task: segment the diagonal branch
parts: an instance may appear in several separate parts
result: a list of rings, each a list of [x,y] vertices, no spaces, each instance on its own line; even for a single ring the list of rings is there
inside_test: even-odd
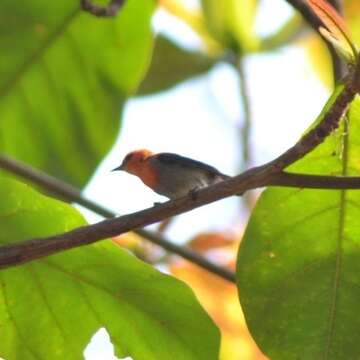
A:
[[[102,221],[96,224],[82,227],[59,235],[49,237],[45,239],[38,238],[2,246],[0,248],[0,268],[4,268],[24,263],[68,249],[90,244],[100,240],[119,235],[129,231],[143,227],[160,221],[164,219],[212,202],[231,195],[237,192],[239,188],[243,191],[256,186],[262,186],[266,183],[265,179],[269,174],[269,170],[261,168],[255,168],[233,179],[204,189],[198,192],[196,198],[190,195],[182,198],[164,203],[151,208],[127,215]]]
[[[182,198],[164,203],[151,208],[117,218],[105,220],[93,225],[84,226],[71,231],[44,239],[38,238],[0,247],[0,268],[5,268],[25,263],[40,258],[54,254],[61,251],[90,244],[100,240],[119,235],[126,232],[158,222],[170,216],[174,216],[239,192],[277,182],[283,186],[292,183],[296,186],[300,184],[294,181],[294,175],[285,174],[274,173],[273,167],[263,166],[249,170],[235,178],[222,182],[199,191],[196,198],[190,195]],[[350,183],[352,180],[358,189],[360,186],[360,178],[349,180]],[[315,177],[309,176],[313,185],[315,182]],[[279,176],[283,177],[284,181],[279,180]],[[343,180],[336,178],[339,183]],[[348,182],[341,185],[348,185]],[[325,185],[325,181],[321,181]]]
[[[351,69],[347,77],[347,80],[344,87],[341,91],[325,114],[322,120],[318,124],[299,140],[296,144],[270,163],[269,166],[273,166],[279,170],[282,170],[303,157],[324,141],[327,136],[328,136],[338,127],[343,116],[346,112],[350,104],[360,90],[360,62],[359,60],[354,69]]]
[[[110,211],[98,204],[82,196],[79,190],[68,184],[16,160],[0,154],[0,167],[33,183],[60,199],[77,203],[94,212],[104,217],[109,218],[115,217],[115,213]],[[306,188],[333,189],[360,189],[360,177],[342,177],[326,176],[306,175],[280,172],[266,185]],[[212,273],[232,282],[234,282],[234,273],[227,269],[218,266],[190,249],[174,244],[163,237],[149,231],[139,229],[134,232],[153,243],[196,264]]]
[[[0,155],[0,168],[4,169],[25,179],[39,186],[50,194],[62,200],[76,203],[106,218],[112,218],[117,215],[100,205],[82,196],[80,191],[71,185],[63,181],[53,177],[39,170],[35,169],[28,165],[4,155]],[[180,256],[212,273],[217,275],[228,281],[235,282],[235,276],[233,272],[228,269],[216,265],[197,253],[188,248],[175,244],[166,239],[162,236],[146,230],[140,229],[133,231],[143,238],[159,246],[168,251]]]
[[[165,219],[238,193],[242,193],[248,190],[273,184],[279,176],[284,178],[283,169],[301,158],[311,151],[325,139],[338,125],[349,105],[360,89],[360,60],[353,71],[349,74],[346,84],[319,123],[292,147],[273,161],[261,166],[253,168],[233,178],[203,189],[193,194],[147,209],[131,214],[103,221],[93,225],[86,226],[61,234],[43,239],[37,238],[0,247],[0,269],[21,264],[65,250],[89,244],[158,222]],[[291,180],[289,173],[286,178]]]

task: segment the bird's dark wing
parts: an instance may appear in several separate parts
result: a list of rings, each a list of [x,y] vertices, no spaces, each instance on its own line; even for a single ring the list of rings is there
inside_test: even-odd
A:
[[[185,157],[172,153],[160,153],[154,156],[158,161],[164,164],[172,165],[176,165],[182,167],[188,168],[199,169],[206,171],[210,176],[228,177],[217,170],[217,169],[209,165],[202,162]]]

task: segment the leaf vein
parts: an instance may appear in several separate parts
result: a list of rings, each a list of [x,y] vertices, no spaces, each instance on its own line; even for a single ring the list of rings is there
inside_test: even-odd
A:
[[[4,304],[6,308],[9,318],[10,321],[13,325],[15,331],[21,341],[25,347],[29,352],[35,359],[41,359],[38,354],[34,351],[26,340],[26,337],[23,336],[14,318],[9,306],[6,288],[6,286],[1,276],[0,277],[0,284],[2,291],[4,300]]]

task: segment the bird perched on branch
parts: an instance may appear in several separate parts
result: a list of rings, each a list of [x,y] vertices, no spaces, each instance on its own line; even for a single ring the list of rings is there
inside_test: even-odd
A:
[[[158,194],[163,195],[171,199],[178,198],[195,192],[200,189],[216,183],[220,182],[230,177],[220,172],[215,168],[204,163],[172,153],[161,153],[155,154],[148,150],[143,149],[131,152],[125,157],[121,165],[112,171],[123,170],[138,177],[149,187]]]

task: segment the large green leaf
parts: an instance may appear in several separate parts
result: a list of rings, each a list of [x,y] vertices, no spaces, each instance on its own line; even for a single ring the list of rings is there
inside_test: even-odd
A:
[[[253,51],[257,49],[259,42],[254,30],[254,24],[257,6],[257,0],[225,0],[221,1],[215,0],[202,0],[201,2],[205,17],[206,23],[211,34],[226,47],[244,52]]]
[[[183,283],[169,276],[162,274],[111,243],[104,242],[66,252],[14,268],[0,271],[0,356],[7,360],[55,359],[80,359],[85,346],[96,331],[104,326],[108,331],[117,353],[120,357],[129,356],[140,360],[163,359],[206,360],[218,358],[219,338],[218,330],[196,300],[191,290]],[[47,236],[83,225],[84,221],[79,213],[70,206],[42,195],[23,184],[0,177],[0,243],[7,243],[39,236]]]
[[[185,50],[163,36],[158,36],[156,39],[151,64],[148,72],[145,78],[139,87],[137,95],[146,95],[166,90],[180,83],[193,77],[198,76],[206,72],[215,64],[214,60],[198,52]]]
[[[128,0],[117,17],[113,19],[100,19],[79,10],[79,0],[48,1],[44,0],[29,0],[19,3],[9,0],[1,0],[0,8],[0,151],[13,156],[82,187],[90,177],[98,163],[114,143],[119,130],[121,109],[125,98],[134,92],[148,65],[152,42],[150,28],[150,22],[154,4],[153,0]]]
[[[239,252],[237,275],[240,298],[251,333],[263,351],[273,359],[305,359],[309,360],[328,359],[357,359],[360,353],[360,320],[357,314],[360,295],[360,230],[359,223],[360,191],[340,191],[273,188],[265,191],[257,205],[249,224]],[[292,166],[290,170],[303,173],[341,175],[359,175],[360,169],[360,101],[358,97],[353,103],[347,122],[321,145],[302,160]],[[334,97],[340,92],[337,90]]]

